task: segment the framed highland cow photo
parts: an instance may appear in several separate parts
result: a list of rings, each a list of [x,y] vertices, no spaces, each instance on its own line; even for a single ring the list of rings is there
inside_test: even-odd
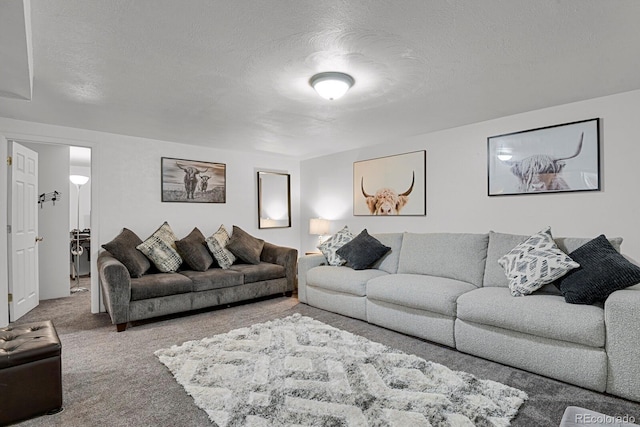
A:
[[[162,202],[214,203],[226,203],[226,164],[218,163],[161,157],[161,186]]]
[[[426,216],[426,150],[355,162],[353,170],[353,211],[355,216]]]
[[[599,118],[586,120],[489,137],[488,142],[488,196],[494,196],[587,191],[600,191]]]

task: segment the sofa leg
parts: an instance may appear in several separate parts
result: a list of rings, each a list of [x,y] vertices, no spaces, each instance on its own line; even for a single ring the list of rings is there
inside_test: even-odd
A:
[[[293,291],[288,291],[283,294],[287,297],[292,297],[293,293]]]
[[[128,323],[120,323],[116,325],[117,332],[122,332],[126,330],[127,324]]]

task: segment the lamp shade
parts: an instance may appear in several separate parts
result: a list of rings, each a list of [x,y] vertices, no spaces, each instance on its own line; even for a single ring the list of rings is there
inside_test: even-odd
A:
[[[325,219],[315,218],[311,218],[309,225],[309,233],[312,235],[318,235],[320,236],[330,234],[330,222]]]
[[[89,177],[81,175],[70,175],[69,178],[72,183],[78,186],[81,186],[85,184],[89,181]]]
[[[354,84],[355,80],[348,74],[337,72],[324,72],[312,76],[309,82],[310,84],[320,96],[328,100],[333,100],[341,98]]]

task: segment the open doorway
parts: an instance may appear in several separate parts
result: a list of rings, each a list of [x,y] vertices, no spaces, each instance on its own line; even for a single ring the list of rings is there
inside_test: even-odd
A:
[[[77,242],[75,230],[80,229],[81,244],[83,252],[79,258],[80,266],[80,278],[86,277],[87,289],[90,289],[90,238],[85,239],[82,232],[86,229],[90,235],[91,195],[91,148],[43,142],[17,141],[38,153],[38,207],[37,212],[38,234],[41,239],[38,245],[38,276],[39,300],[45,300],[70,296],[76,277],[74,265],[73,242]],[[70,180],[70,175],[80,175],[88,177],[87,182],[79,190]]]
[[[70,283],[73,273],[71,267],[71,235],[73,230],[77,228],[79,217],[81,230],[88,229],[94,241],[98,241],[98,219],[97,210],[89,208],[95,203],[97,172],[95,168],[95,154],[97,150],[91,143],[86,143],[92,148],[84,148],[84,156],[70,156],[72,143],[35,141],[19,137],[7,137],[7,166],[0,179],[9,187],[13,188],[8,180],[11,176],[10,148],[14,142],[38,153],[37,169],[38,173],[32,196],[24,198],[34,204],[32,219],[36,219],[37,228],[35,240],[37,244],[35,267],[28,270],[30,277],[35,276],[32,288],[37,294],[36,301],[72,296]],[[12,242],[10,238],[13,224],[20,225],[19,220],[13,217],[11,199],[7,193],[7,197],[0,201],[5,203],[3,211],[7,212],[6,218],[8,238],[3,240],[3,247],[0,251],[5,254],[6,263],[0,267],[11,278],[2,289],[4,296],[0,301],[6,308],[18,297],[13,297],[11,284],[16,282],[15,278],[11,279],[13,258],[11,254]],[[91,262],[90,272],[81,258],[81,275],[86,275],[85,284],[93,292],[83,292],[92,313],[100,313],[101,306],[95,261],[96,251],[95,246],[92,251],[87,250],[83,260]],[[76,206],[73,212],[77,212],[77,188],[69,181],[72,170],[76,173],[84,173],[91,178],[83,187],[81,194],[80,216],[74,215],[75,227],[71,223],[71,206]],[[10,310],[1,310],[0,315],[0,327],[15,321],[20,317],[9,314]]]
[[[69,220],[70,230],[69,234],[70,242],[70,288],[72,293],[88,291],[90,288],[91,258],[91,148],[72,146],[69,149]]]

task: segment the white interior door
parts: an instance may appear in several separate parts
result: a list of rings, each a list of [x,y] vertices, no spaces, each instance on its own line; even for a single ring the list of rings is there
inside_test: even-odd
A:
[[[10,229],[9,246],[9,291],[10,295],[9,310],[10,322],[15,321],[37,306],[39,302],[39,284],[38,261],[38,214],[37,210],[38,188],[38,153],[15,142],[9,142],[9,152],[13,162],[9,168],[10,197],[9,220]]]

